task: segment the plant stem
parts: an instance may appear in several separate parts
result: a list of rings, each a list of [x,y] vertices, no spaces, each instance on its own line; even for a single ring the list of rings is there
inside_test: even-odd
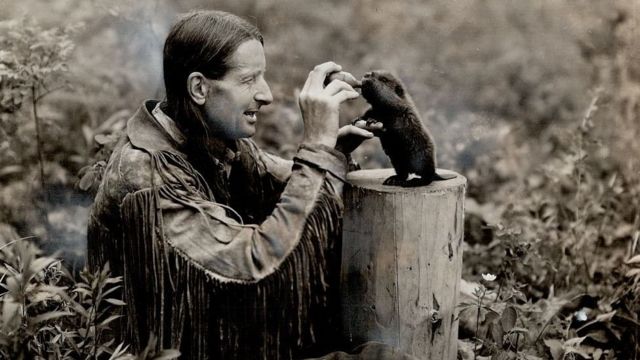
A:
[[[36,91],[36,86],[34,83],[32,86],[32,108],[35,125],[37,145],[37,150],[39,162],[40,174],[40,181],[42,190],[44,195],[45,187],[44,164],[44,158],[42,149],[42,145],[40,127],[40,120],[38,116],[37,107],[38,97]]]
[[[499,299],[501,294],[501,290],[503,285],[503,282],[507,280],[504,280],[504,276],[499,283],[498,292],[497,290],[496,296],[493,302],[495,305]]]
[[[638,347],[639,331],[638,332],[639,327],[637,325],[635,328],[635,340],[634,338],[636,345],[634,351],[634,360],[637,360],[638,356]],[[637,314],[633,314],[637,321],[638,316]]]
[[[82,347],[80,348],[82,351],[83,356],[86,347],[89,340],[89,333],[93,323],[94,323],[95,307],[95,289],[92,289],[92,302],[94,302],[93,306],[89,309],[89,316],[86,323],[85,334],[83,338]],[[89,355],[91,351],[91,349],[90,348],[89,351]],[[94,344],[95,346],[95,341]]]
[[[552,317],[548,319],[545,323],[543,327],[536,338],[534,342],[534,344],[538,342],[543,334],[547,327],[550,323],[553,318],[553,315]]]
[[[477,356],[477,352],[478,336],[479,329],[480,315],[482,306],[482,302],[484,297],[486,293],[486,289],[483,285],[482,288],[482,294],[478,299],[478,308],[476,320],[475,338],[474,343],[474,360],[476,360]]]
[[[36,206],[41,213],[42,221],[46,230],[45,238],[49,239],[52,233],[51,225],[49,222],[46,207],[48,196],[46,191],[46,187],[44,169],[44,160],[40,122],[37,109],[38,102],[40,98],[37,94],[37,84],[35,83],[31,85],[32,97],[32,110],[35,123],[36,139],[37,144],[36,145],[38,157],[40,176],[41,194],[40,199],[42,202]]]

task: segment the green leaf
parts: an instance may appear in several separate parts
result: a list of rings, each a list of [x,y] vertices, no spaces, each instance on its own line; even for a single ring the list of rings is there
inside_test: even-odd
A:
[[[127,346],[124,346],[124,343],[120,343],[116,348],[109,359],[110,360],[115,360],[122,359],[123,357],[123,355],[125,355],[128,348],[128,344]]]
[[[122,277],[120,276],[116,277],[110,277],[105,280],[105,284],[114,284],[122,282]]]
[[[172,349],[170,350],[162,350],[159,354],[152,358],[154,360],[167,360],[176,359],[182,354],[177,350]]]
[[[78,287],[74,289],[71,291],[77,293],[82,294],[88,297],[91,297],[92,295],[91,291],[85,288]]]
[[[123,317],[120,315],[113,315],[104,320],[99,324],[98,323],[98,327],[103,327],[107,325],[111,322],[117,319]]]
[[[612,338],[611,340],[607,335],[606,331],[602,329],[601,329],[589,332],[586,336],[597,342],[601,344],[607,344],[612,342]]]
[[[588,353],[580,346],[565,346],[565,354],[577,354],[579,355],[585,359],[589,359],[590,357]]]
[[[115,286],[109,289],[102,294],[103,297],[107,297],[106,296],[121,288],[123,286],[117,285],[119,286]]]
[[[66,311],[52,311],[34,317],[30,319],[30,323],[35,324],[36,324],[50,320],[60,318],[60,317],[73,315],[73,313]]]
[[[72,308],[83,317],[83,318],[88,319],[90,316],[86,309],[81,305],[75,302],[72,302],[71,305]]]
[[[90,146],[94,144],[92,144],[93,134],[94,136],[93,131],[88,125],[84,124],[83,126],[82,124],[81,131],[82,133],[86,144]]]
[[[508,332],[509,331],[515,326],[517,319],[517,313],[515,308],[511,306],[509,306],[504,309],[500,321],[504,330]]]
[[[43,302],[50,301],[59,301],[63,299],[67,300],[68,296],[65,292],[66,287],[60,287],[44,285],[39,285],[33,287],[27,294],[31,304],[28,305],[29,308]]]
[[[500,322],[491,322],[488,327],[488,331],[491,336],[491,337],[498,347],[502,347],[503,346],[504,338],[504,331]]]
[[[633,269],[632,269],[625,274],[625,276],[631,278],[640,275],[640,268],[635,268]]]
[[[626,264],[631,265],[640,265],[640,254],[631,258],[625,262]]]
[[[529,332],[529,330],[525,328],[518,327],[514,327],[507,332],[510,334],[514,334],[518,333],[523,334],[528,334]]]
[[[2,303],[2,316],[1,318],[2,322],[2,326],[5,330],[9,330],[15,326],[19,326],[22,315],[22,305],[5,297]]]
[[[80,336],[84,338],[91,337],[91,338],[95,337],[95,326],[90,326],[88,330],[86,328],[82,328],[78,329],[78,332]]]
[[[92,188],[97,178],[96,175],[95,171],[91,170],[88,170],[82,177],[78,184],[78,188],[83,191],[87,191]]]
[[[564,346],[567,347],[575,347],[580,345],[586,338],[586,336],[582,337],[577,337],[569,339],[566,342],[565,340]]]
[[[118,306],[123,306],[127,304],[123,301],[113,298],[107,298],[109,299],[105,299],[105,301],[113,305]]]
[[[564,352],[563,345],[561,341],[554,339],[544,339],[544,344],[548,347],[553,360],[560,360],[563,358]]]
[[[492,322],[500,317],[500,314],[492,309],[488,307],[482,307],[487,310],[486,315],[485,313],[484,318],[487,323],[491,323]]]
[[[57,261],[56,259],[45,257],[37,258],[30,263],[28,267],[24,272],[24,276],[26,281],[30,281],[34,276],[46,268],[53,263]]]

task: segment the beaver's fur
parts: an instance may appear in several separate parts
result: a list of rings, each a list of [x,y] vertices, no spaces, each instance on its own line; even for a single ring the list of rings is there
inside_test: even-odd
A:
[[[404,186],[420,186],[427,185],[433,181],[443,179],[436,172],[435,146],[431,135],[424,125],[412,100],[405,87],[399,79],[386,71],[380,70],[365,74],[362,83],[362,95],[372,107],[360,118],[369,121],[378,121],[383,123],[384,129],[378,134],[383,148],[389,158],[397,174],[383,181],[385,185]],[[409,174],[414,174],[421,177],[409,180]]]

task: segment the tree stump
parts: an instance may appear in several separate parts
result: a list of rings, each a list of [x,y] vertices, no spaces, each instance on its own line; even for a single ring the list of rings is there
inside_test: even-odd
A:
[[[368,341],[379,341],[396,347],[421,359],[456,359],[458,323],[456,309],[459,285],[461,279],[465,178],[451,171],[439,170],[441,174],[454,174],[456,178],[435,182],[425,187],[407,188],[381,185],[385,179],[394,174],[393,169],[352,171],[347,177],[350,184],[346,189],[342,253],[341,288],[343,328],[348,343],[355,345]]]

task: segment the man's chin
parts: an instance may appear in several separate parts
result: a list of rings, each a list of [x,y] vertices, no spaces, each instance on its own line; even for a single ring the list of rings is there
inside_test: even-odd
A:
[[[240,134],[239,138],[248,138],[254,136],[256,132],[256,128],[255,125],[251,125],[244,129],[244,131]]]

